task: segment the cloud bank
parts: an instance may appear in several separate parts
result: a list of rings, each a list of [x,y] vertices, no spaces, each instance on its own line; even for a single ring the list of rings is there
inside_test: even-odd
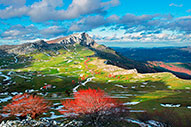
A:
[[[105,31],[105,33],[110,33],[106,31],[114,31],[113,34],[107,35],[93,35],[94,38],[99,41],[162,41],[160,42],[169,41],[185,41],[191,41],[191,16],[187,15],[188,16],[175,17],[170,14],[147,14],[137,15],[130,13],[118,14],[120,13],[108,13],[110,9],[120,5],[120,0],[109,0],[105,1],[99,0],[72,0],[67,7],[63,0],[40,0],[27,5],[27,0],[0,0],[0,4],[2,7],[0,10],[0,22],[2,19],[2,22],[10,19],[28,17],[32,23],[25,25],[21,25],[22,21],[18,24],[12,25],[0,31],[0,38],[6,40],[32,40],[38,38],[52,38],[58,36],[67,35],[76,32],[91,32],[95,30],[101,28],[100,33]],[[183,4],[178,4],[172,3],[166,6],[175,7],[183,7]],[[123,31],[122,36],[114,33],[119,31]],[[186,10],[189,14],[190,9]],[[39,24],[43,26],[44,27],[39,27]]]

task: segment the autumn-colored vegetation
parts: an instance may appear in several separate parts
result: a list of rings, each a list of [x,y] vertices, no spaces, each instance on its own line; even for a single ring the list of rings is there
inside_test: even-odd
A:
[[[4,121],[3,120],[3,118],[0,114],[0,122]]]
[[[38,115],[47,111],[48,111],[49,106],[49,102],[44,99],[41,97],[35,95],[31,95],[24,93],[26,94],[17,95],[12,98],[12,102],[9,104],[5,106],[4,106],[3,110],[4,112],[10,114],[8,115],[18,116],[22,116],[22,117],[27,115],[27,114],[31,115],[32,118],[34,118]]]
[[[66,100],[61,103],[64,105],[64,111],[59,111],[62,113],[69,113],[82,114],[93,113],[97,112],[101,110],[107,110],[113,107],[119,106],[118,105],[118,103],[113,99],[106,95],[102,90],[88,89],[86,90],[80,90],[74,94],[74,100]]]
[[[88,68],[88,64],[86,63],[90,61],[90,60],[89,56],[86,61],[85,60],[84,64],[86,68],[87,70]]]
[[[103,91],[98,89],[99,90],[91,89],[90,88],[86,90],[79,90],[78,92],[74,93],[74,100],[68,100],[62,101],[63,106],[65,106],[59,111],[63,114],[70,116],[88,116],[88,120],[89,118],[93,125],[98,126],[98,122],[100,125],[100,121],[107,118],[111,118],[111,114],[113,115],[116,114],[121,113],[123,108],[123,111],[126,111],[124,107],[122,108],[118,102],[114,99],[110,97]],[[106,116],[110,116],[110,117],[106,117]],[[112,122],[112,121],[113,120],[109,121]]]
[[[149,66],[151,67],[156,66],[154,67],[159,67],[164,68],[168,70],[176,72],[185,73],[189,75],[191,75],[191,71],[188,69],[183,68],[175,66],[176,65],[171,64],[167,64],[163,62],[162,62],[152,61],[154,62],[149,62]]]
[[[75,80],[72,80],[72,84],[75,84]]]

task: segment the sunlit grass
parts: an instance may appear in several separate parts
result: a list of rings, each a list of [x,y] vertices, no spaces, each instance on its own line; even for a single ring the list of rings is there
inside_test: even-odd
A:
[[[32,89],[39,90],[45,83],[50,84],[56,86],[56,88],[47,91],[51,93],[47,98],[51,98],[52,93],[60,93],[65,95],[65,91],[69,91],[71,92],[74,87],[78,85],[77,83],[83,75],[88,77],[81,82],[84,82],[87,78],[94,77],[93,81],[86,84],[86,86],[80,86],[79,89],[87,89],[88,87],[97,89],[99,88],[104,90],[110,95],[114,96],[118,95],[121,96],[125,96],[125,94],[132,94],[132,96],[128,96],[122,99],[124,102],[131,101],[137,101],[142,102],[133,107],[148,110],[152,107],[161,109],[160,103],[180,103],[184,105],[191,105],[191,102],[186,100],[191,97],[190,94],[184,94],[185,90],[189,90],[191,82],[190,80],[186,80],[180,79],[176,77],[170,73],[164,73],[142,74],[134,74],[136,73],[121,75],[123,74],[113,75],[113,73],[126,71],[120,68],[116,67],[110,65],[111,70],[104,69],[107,65],[103,62],[107,60],[100,59],[95,56],[93,58],[94,52],[88,49],[78,45],[74,47],[68,47],[72,51],[59,50],[59,54],[50,53],[52,56],[42,53],[32,54],[33,58],[29,66],[25,67],[19,63],[16,68],[12,70],[8,69],[4,73],[6,74],[10,71],[14,71],[21,75],[27,74],[33,74],[31,80],[27,80],[23,78],[13,75],[11,76],[16,84],[10,86],[9,91],[21,91],[23,92],[27,89]],[[83,63],[89,58],[87,57],[91,56],[89,61],[87,62],[87,66]],[[120,85],[126,88],[122,88],[115,85]],[[74,80],[76,84],[72,84],[72,80]],[[0,77],[1,82],[4,78]],[[11,61],[15,59],[10,58]],[[146,81],[147,84],[143,85]],[[31,57],[28,54],[27,57]],[[0,90],[3,88],[0,86]],[[113,76],[108,76],[111,74]],[[178,90],[179,92],[175,91]]]
[[[140,96],[138,96],[135,98],[137,99],[131,100],[136,102],[137,101],[141,102],[148,101],[161,98],[168,97],[168,96],[176,94],[175,92],[171,91],[159,90],[161,91],[156,91],[144,94]]]

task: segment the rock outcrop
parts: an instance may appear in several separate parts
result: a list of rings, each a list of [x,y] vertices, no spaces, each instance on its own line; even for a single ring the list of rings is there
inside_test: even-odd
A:
[[[49,47],[49,46],[45,41],[41,40],[33,43],[26,43],[19,45],[18,46],[14,48],[9,50],[8,52],[7,50],[8,53],[21,54],[34,53],[38,51],[43,51],[48,49]]]
[[[29,118],[21,120],[11,120],[3,121],[0,123],[0,127],[78,127],[82,126],[82,121],[79,121],[73,120],[68,123],[58,121],[54,120],[47,119],[41,118],[43,119],[36,120]]]
[[[87,46],[90,47],[94,45],[95,43],[95,41],[86,33],[75,33],[77,34],[73,34],[62,38],[54,39],[56,40],[47,41],[48,44],[57,44],[55,43],[59,44],[63,44],[66,45],[71,44],[75,44],[75,43],[79,44],[83,46]]]
[[[74,34],[64,37],[65,38],[60,38],[53,40],[45,42],[46,41],[42,40],[34,42],[26,43],[18,45],[6,45],[0,46],[0,54],[6,54],[4,53],[11,54],[16,54],[21,55],[33,53],[39,52],[43,52],[48,50],[55,51],[64,47],[68,45],[79,44],[86,47],[91,47],[95,45],[95,42],[88,34],[84,33],[76,33],[78,34]]]

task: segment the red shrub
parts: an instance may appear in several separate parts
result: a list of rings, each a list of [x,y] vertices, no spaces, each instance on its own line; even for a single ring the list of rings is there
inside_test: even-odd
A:
[[[107,76],[110,78],[113,76],[110,74]]]
[[[117,102],[116,100],[111,98],[104,93],[104,91],[100,90],[90,89],[86,89],[88,90],[79,90],[78,92],[74,93],[74,100],[67,100],[62,102],[62,103],[64,107],[60,111],[61,113],[69,116],[73,116],[80,115],[80,117],[76,117],[83,121],[84,126],[89,126],[89,125],[97,127],[106,126],[119,126],[123,121],[124,123],[124,118],[126,118],[128,114],[127,109],[118,103]]]
[[[52,87],[53,86],[49,84],[42,87],[44,89],[51,89]]]
[[[103,110],[107,110],[114,107],[118,106],[117,102],[116,101],[105,94],[104,91],[100,90],[90,89],[86,89],[88,90],[79,90],[78,92],[74,93],[74,100],[67,100],[62,102],[62,103],[64,106],[64,111],[59,111],[64,114],[64,113],[68,113],[83,114],[94,113]]]
[[[84,64],[87,65],[87,62],[91,61],[90,60],[89,56],[86,61],[85,59],[85,61]]]
[[[85,76],[84,74],[81,78],[80,76],[80,80],[82,81],[86,79],[87,77],[88,79],[88,75]]]
[[[3,111],[10,114],[10,115],[21,116],[27,116],[25,115],[30,114],[32,118],[35,118],[36,116],[37,115],[47,111],[49,107],[49,103],[44,99],[42,97],[30,95],[25,93],[26,94],[18,95],[14,96],[12,99],[12,103],[11,103],[7,105],[3,108]]]
[[[100,74],[100,72],[95,71],[95,74]]]
[[[72,80],[72,84],[75,84],[75,80]]]

